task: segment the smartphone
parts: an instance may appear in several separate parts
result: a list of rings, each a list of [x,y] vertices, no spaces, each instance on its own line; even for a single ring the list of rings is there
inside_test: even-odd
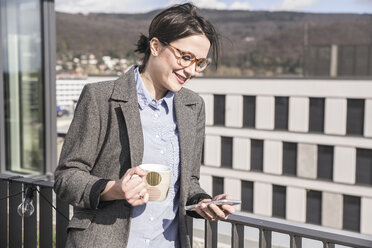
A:
[[[241,201],[239,200],[223,199],[219,200],[218,200],[207,202],[205,202],[206,205],[213,204],[211,203],[218,205],[225,205],[223,204],[236,205],[241,204]],[[185,206],[185,210],[190,211],[195,211],[195,207],[199,205],[198,204],[194,204],[194,205]]]

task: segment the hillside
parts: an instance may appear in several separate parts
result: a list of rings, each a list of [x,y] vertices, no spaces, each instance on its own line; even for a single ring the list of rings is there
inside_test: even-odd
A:
[[[222,38],[222,54],[220,62],[219,71],[208,70],[208,74],[219,75],[253,75],[258,76],[272,74],[296,74],[301,73],[304,47],[304,42],[309,45],[350,44],[372,44],[372,14],[361,15],[355,14],[323,14],[292,12],[238,11],[202,10],[205,15],[215,24]],[[135,59],[134,46],[140,33],[147,34],[147,28],[156,11],[143,14],[106,14],[98,13],[86,15],[78,14],[57,13],[57,57],[64,60],[82,54],[93,53],[99,58],[105,55]]]

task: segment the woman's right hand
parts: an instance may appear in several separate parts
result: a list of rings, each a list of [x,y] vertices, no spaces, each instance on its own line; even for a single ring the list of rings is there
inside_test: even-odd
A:
[[[125,199],[129,204],[133,206],[137,206],[145,204],[148,202],[149,196],[144,179],[147,173],[138,166],[128,170],[121,179],[114,181],[108,182],[106,187],[101,194],[101,200],[105,201],[112,200]]]

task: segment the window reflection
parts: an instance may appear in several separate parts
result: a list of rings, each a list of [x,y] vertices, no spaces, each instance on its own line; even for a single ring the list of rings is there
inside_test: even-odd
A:
[[[6,160],[7,170],[35,174],[39,174],[43,173],[44,163],[44,133],[43,90],[42,67],[41,10],[40,1],[36,0],[1,0],[1,27],[3,48],[3,54],[5,105],[6,131],[6,144],[7,156]]]

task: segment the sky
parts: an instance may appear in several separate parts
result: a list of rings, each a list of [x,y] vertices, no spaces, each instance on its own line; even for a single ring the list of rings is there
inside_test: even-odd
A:
[[[326,13],[367,13],[372,14],[372,0],[195,0],[191,1],[179,0],[108,0],[104,1],[100,0],[55,0],[56,11],[72,13],[87,13],[94,12],[117,13],[142,13],[157,9],[161,9],[174,4],[188,2],[192,2],[200,8],[220,9],[229,10],[249,10],[254,11],[258,10],[277,11],[294,11],[303,12]]]

